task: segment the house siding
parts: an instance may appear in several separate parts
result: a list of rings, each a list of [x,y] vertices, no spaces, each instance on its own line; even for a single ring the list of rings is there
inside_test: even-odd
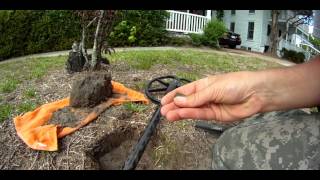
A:
[[[251,51],[263,52],[264,51],[264,47],[267,40],[266,38],[268,21],[267,16],[268,16],[267,11],[261,10],[255,10],[255,14],[249,14],[249,10],[236,10],[236,14],[235,15],[231,15],[231,10],[225,10],[224,13],[224,20],[225,24],[228,29],[230,28],[230,24],[231,22],[235,22],[235,33],[236,33],[240,34],[242,41],[240,47],[247,48],[245,49],[251,48]],[[248,31],[248,23],[250,22],[254,22],[254,35],[252,40],[247,39]]]
[[[269,19],[271,15],[271,11],[268,11],[266,10],[261,13],[263,13],[262,17],[263,15],[262,20],[262,29],[261,33],[262,33],[261,37],[262,37],[261,43],[262,47],[264,45],[269,45],[269,38],[267,34],[268,28],[268,24],[271,24],[271,22],[269,22]]]

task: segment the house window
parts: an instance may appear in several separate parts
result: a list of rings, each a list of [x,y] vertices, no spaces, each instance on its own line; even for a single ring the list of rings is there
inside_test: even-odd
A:
[[[278,37],[280,37],[282,35],[282,31],[280,29],[279,32]]]
[[[231,15],[235,15],[236,14],[236,10],[231,10]]]
[[[231,22],[230,25],[230,31],[234,32],[235,30],[235,22]]]
[[[254,14],[255,12],[255,10],[249,10],[249,14]]]
[[[271,32],[271,25],[268,24],[267,31],[267,36],[269,36]]]
[[[254,35],[254,22],[249,22],[248,25],[248,30],[247,39],[252,40]]]

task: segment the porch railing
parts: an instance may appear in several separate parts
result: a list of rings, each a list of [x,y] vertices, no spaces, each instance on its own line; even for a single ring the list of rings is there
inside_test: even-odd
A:
[[[166,24],[166,29],[169,31],[187,33],[196,33],[198,34],[203,33],[203,30],[205,26],[209,20],[210,19],[205,16],[204,16],[188,13],[170,10],[166,10],[170,13],[170,17],[167,19]]]
[[[318,54],[320,54],[320,51],[309,44],[303,43],[296,44],[296,45],[284,40],[281,40],[279,44],[278,51],[278,56],[282,56],[281,55],[280,51],[281,53],[282,48],[287,48],[285,49],[293,50],[295,51],[304,53],[304,54],[306,58],[305,60],[307,61],[309,60],[314,56]],[[302,47],[305,46],[305,48]]]

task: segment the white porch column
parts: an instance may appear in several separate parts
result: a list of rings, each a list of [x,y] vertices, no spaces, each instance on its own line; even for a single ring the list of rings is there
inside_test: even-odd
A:
[[[211,20],[211,11],[213,10],[206,10],[206,16],[208,20]]]

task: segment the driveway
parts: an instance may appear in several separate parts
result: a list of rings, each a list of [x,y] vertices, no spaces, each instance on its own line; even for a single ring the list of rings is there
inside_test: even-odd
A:
[[[223,48],[222,51],[232,54],[241,55],[246,56],[255,57],[269,61],[274,62],[280,64],[284,66],[291,66],[296,65],[295,63],[282,59],[269,56],[265,54],[256,52],[252,52],[244,50],[236,49],[231,49]]]

